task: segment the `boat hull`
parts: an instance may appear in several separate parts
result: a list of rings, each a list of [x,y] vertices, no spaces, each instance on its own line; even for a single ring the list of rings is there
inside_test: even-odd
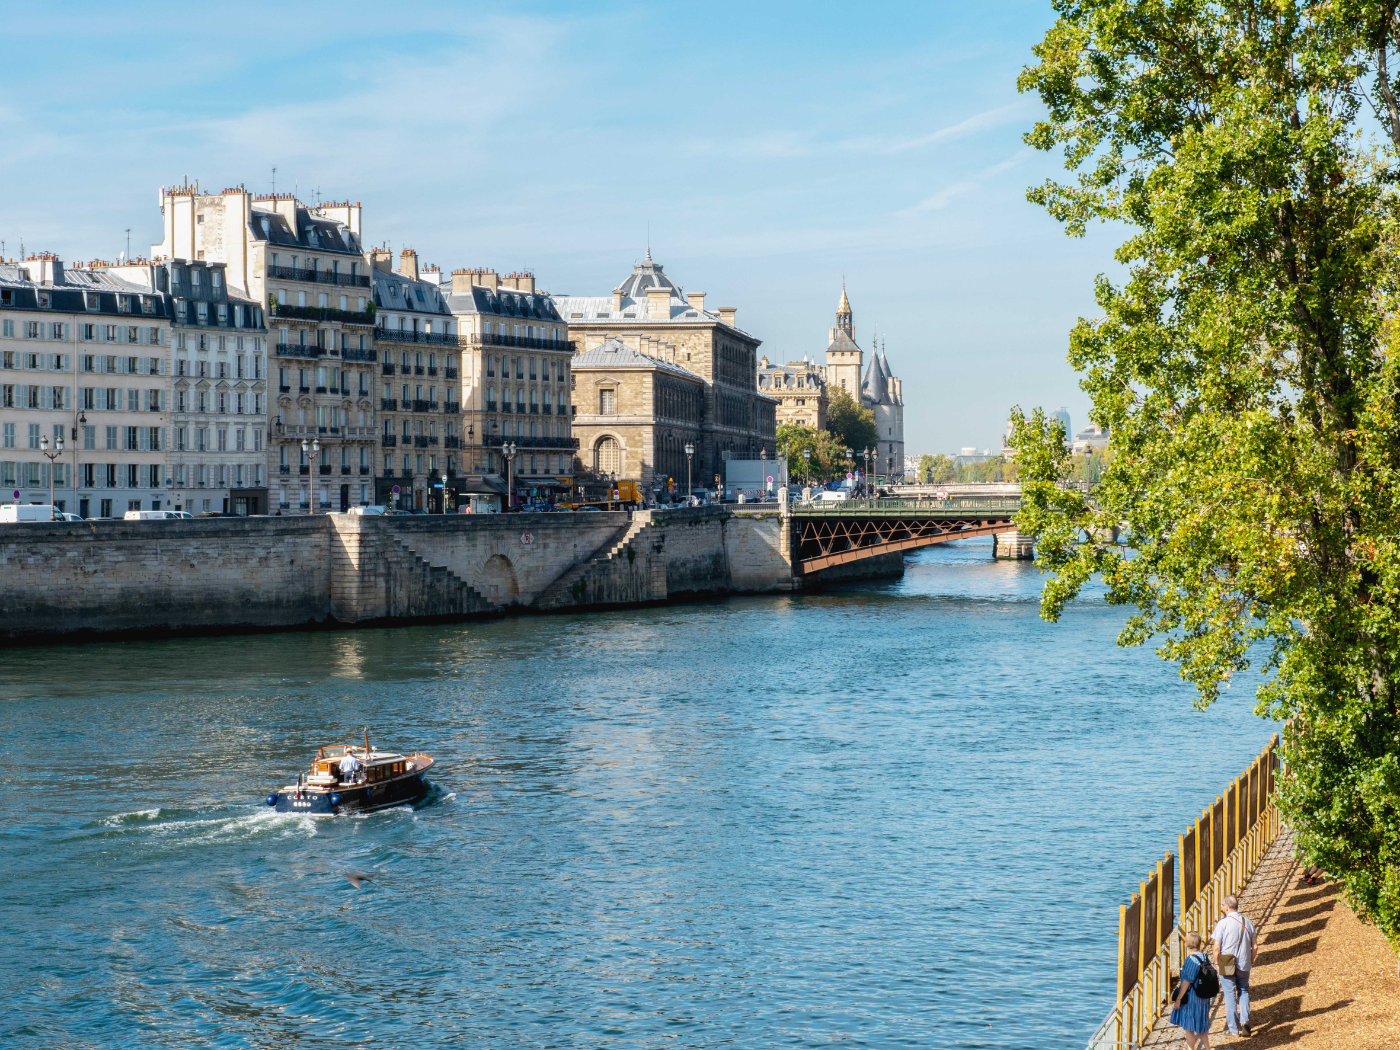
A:
[[[276,793],[272,805],[276,812],[312,815],[331,815],[347,812],[365,812],[415,802],[428,791],[424,770],[381,782],[338,786],[331,788],[286,788]]]

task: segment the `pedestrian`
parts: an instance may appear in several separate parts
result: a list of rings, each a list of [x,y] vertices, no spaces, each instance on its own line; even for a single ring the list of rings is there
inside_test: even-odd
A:
[[[1171,1023],[1180,1027],[1183,1031],[1187,1047],[1191,1050],[1209,1050],[1210,1006],[1215,995],[1204,996],[1198,993],[1197,986],[1201,986],[1203,991],[1210,991],[1214,981],[1206,955],[1201,951],[1202,941],[1200,933],[1193,931],[1185,935],[1185,945],[1188,955],[1183,964],[1170,1018]]]
[[[1239,913],[1237,899],[1233,896],[1226,896],[1223,903],[1223,915],[1212,932],[1212,952],[1225,997],[1227,1029],[1231,1035],[1251,1036],[1249,1005],[1249,977],[1258,952],[1257,935],[1253,922]]]

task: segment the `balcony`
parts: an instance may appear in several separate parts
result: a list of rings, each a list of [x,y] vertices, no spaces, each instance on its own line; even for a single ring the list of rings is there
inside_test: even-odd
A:
[[[385,376],[392,376],[396,373],[393,364],[389,362],[385,362],[382,366],[382,374]]]
[[[387,342],[457,347],[459,338],[454,334],[433,333],[419,332],[411,330],[397,330],[385,328],[375,328],[375,340]]]
[[[359,475],[364,476],[369,475],[371,468],[368,466],[361,466],[359,469]]]
[[[384,447],[395,447],[397,440],[396,436],[392,434],[383,434],[381,437],[381,445]]]
[[[419,412],[436,412],[438,409],[438,402],[432,401],[416,399],[412,401],[412,411]]]
[[[381,411],[389,412],[397,410],[397,400],[392,398],[381,398]]]
[[[314,359],[326,356],[327,350],[323,347],[292,343],[277,343],[276,348],[276,355],[282,357],[309,359]]]
[[[414,447],[419,448],[428,448],[428,439],[426,436],[418,435],[413,438]]]
[[[341,360],[349,362],[363,362],[372,363],[377,361],[377,351],[370,349],[346,349],[341,352]]]
[[[290,475],[290,467],[286,464],[282,464],[279,468],[279,474],[286,475]]]
[[[487,333],[469,333],[462,337],[466,343],[472,345],[498,346],[573,352],[575,345],[574,341],[519,337]]]
[[[301,385],[299,388],[299,393],[302,395],[306,395],[310,394],[311,388],[305,385]]]
[[[267,266],[267,278],[274,279],[291,280],[351,287],[370,287],[369,275],[337,273],[331,270],[294,268],[281,266]]]
[[[281,385],[279,388],[280,393],[290,393],[291,388],[287,385]]]
[[[497,403],[493,401],[487,401],[485,411],[493,413],[497,411]]]
[[[321,464],[319,468],[319,473],[322,475],[330,475],[332,472],[332,467],[328,464]]]
[[[543,407],[543,414],[549,415],[553,413],[553,405],[546,403]]]
[[[450,449],[461,449],[461,438],[453,436],[448,436],[443,439],[445,448]]]
[[[340,471],[341,475],[345,475],[347,476],[351,474],[351,469],[348,465],[340,467]]]
[[[425,370],[423,366],[415,366],[413,370],[413,374],[420,376],[424,375]]]
[[[537,403],[532,402],[530,405],[530,414],[539,415],[539,407]]]
[[[270,316],[278,318],[323,322],[335,322],[368,326],[373,326],[375,316],[369,311],[353,311],[328,308],[292,306],[278,303],[269,307]]]
[[[501,402],[501,411],[508,414],[512,412],[512,404],[509,402]]]
[[[306,476],[310,474],[310,469],[309,465],[303,465],[298,468],[300,475]]]
[[[427,367],[427,374],[430,376],[434,376],[438,375],[439,369],[436,367],[431,365]]]
[[[501,448],[507,441],[514,442],[520,449],[565,449],[574,450],[579,448],[579,439],[572,437],[513,437],[507,438],[500,435],[484,435],[482,445],[487,448]]]
[[[449,366],[444,369],[445,378],[449,380],[455,380],[459,378],[459,370]]]
[[[403,468],[401,472],[401,477],[410,479],[414,476],[412,469],[408,468]]]
[[[461,406],[460,402],[449,401],[444,403],[444,411],[448,414],[458,414],[461,410]]]
[[[327,393],[327,386],[317,386],[314,391],[319,394],[323,394]]]

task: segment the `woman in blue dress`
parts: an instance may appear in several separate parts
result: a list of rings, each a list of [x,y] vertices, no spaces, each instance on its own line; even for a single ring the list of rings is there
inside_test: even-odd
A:
[[[1185,935],[1185,947],[1189,954],[1182,966],[1178,996],[1173,1002],[1170,1021],[1183,1030],[1187,1047],[1191,1050],[1210,1050],[1209,1036],[1211,1000],[1198,996],[1193,985],[1202,965],[1207,961],[1202,949],[1202,936],[1194,931]]]

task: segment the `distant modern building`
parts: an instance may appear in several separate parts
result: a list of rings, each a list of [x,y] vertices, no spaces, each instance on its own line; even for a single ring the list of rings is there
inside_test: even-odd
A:
[[[777,401],[776,416],[777,424],[792,423],[819,429],[826,428],[828,403],[826,380],[821,367],[808,358],[784,365],[771,364],[765,355],[759,362],[758,384],[761,391]]]
[[[1071,446],[1072,451],[1082,453],[1088,451],[1106,448],[1109,436],[1106,428],[1090,425],[1075,435]]]
[[[1059,420],[1062,426],[1066,441],[1068,441],[1073,433],[1070,414],[1067,408],[1062,406],[1051,414],[1051,418]]]

